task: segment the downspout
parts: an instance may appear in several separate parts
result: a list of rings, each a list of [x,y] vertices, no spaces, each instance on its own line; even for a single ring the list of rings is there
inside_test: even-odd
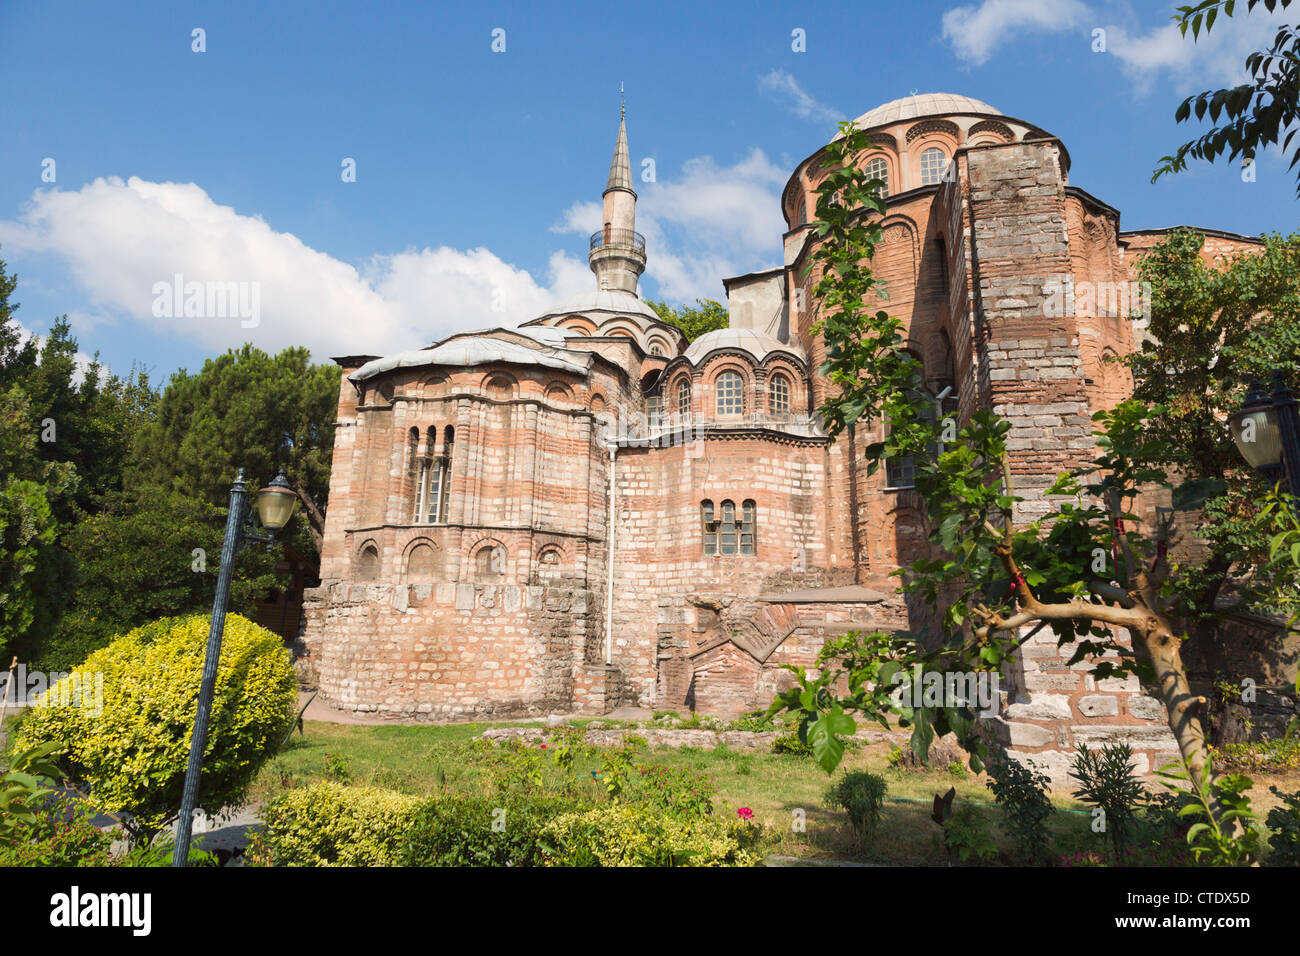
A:
[[[607,560],[606,629],[605,654],[605,662],[607,666],[612,665],[612,629],[614,577],[615,529],[616,463],[617,444],[611,440],[608,446],[609,454],[608,527]]]

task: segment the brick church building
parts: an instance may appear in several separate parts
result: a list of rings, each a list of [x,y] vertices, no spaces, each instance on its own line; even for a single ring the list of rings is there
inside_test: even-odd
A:
[[[788,674],[780,663],[812,663],[824,641],[851,629],[926,628],[925,613],[896,596],[890,571],[927,553],[927,528],[906,459],[868,476],[861,449],[880,438],[880,423],[862,424],[832,442],[814,415],[826,392],[809,264],[815,241],[809,222],[823,157],[820,149],[795,167],[781,200],[786,223],[783,267],[724,280],[730,325],[689,342],[636,296],[649,251],[635,227],[636,197],[622,121],[605,190],[603,228],[590,237],[591,291],[515,328],[458,333],[422,349],[386,356],[340,356],[343,369],[320,586],[306,595],[303,663],[332,707],[384,716],[448,720],[573,712],[600,713],[622,704],[730,715],[767,705]],[[1164,231],[1120,232],[1120,212],[1070,182],[1070,154],[1053,134],[969,97],[927,93],[890,102],[857,118],[874,148],[859,161],[886,185],[888,215],[873,264],[938,405],[962,418],[989,406],[1010,419],[1014,477],[1027,515],[1047,509],[1041,493],[1061,470],[1093,456],[1090,414],[1119,402],[1131,387],[1124,368],[1105,359],[1131,351],[1143,322],[1131,320],[1134,259]],[[1006,679],[1005,739],[1028,753],[1061,753],[1080,742],[1125,739],[1152,759],[1174,749],[1159,704],[1130,682],[1100,682],[1063,664],[1047,631]],[[1206,256],[1259,247],[1256,241],[1206,229]]]

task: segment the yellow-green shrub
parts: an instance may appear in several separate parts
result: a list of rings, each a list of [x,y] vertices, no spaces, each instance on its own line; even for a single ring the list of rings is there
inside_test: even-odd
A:
[[[158,831],[178,814],[195,718],[209,625],[206,614],[158,620],[133,630],[92,654],[73,673],[79,676],[83,706],[58,706],[71,697],[72,676],[53,686],[26,714],[17,733],[17,747],[57,741],[65,749],[60,763],[98,811],[130,814],[129,832],[138,839]],[[296,715],[296,682],[288,653],[278,636],[235,614],[226,620],[197,805],[210,814],[237,803],[266,759],[278,749]],[[102,714],[87,704],[97,674],[102,674]]]
[[[393,791],[371,787],[353,787],[335,783],[322,783],[286,792],[265,807],[262,814],[265,825],[259,837],[261,862],[281,866],[391,866],[399,863],[412,815],[421,802],[418,798]]]
[[[562,814],[543,830],[543,841],[553,848],[548,863],[559,866],[753,866],[759,861],[744,846],[737,826],[711,817],[688,818],[662,815],[655,810],[627,805],[607,804],[582,812]]]

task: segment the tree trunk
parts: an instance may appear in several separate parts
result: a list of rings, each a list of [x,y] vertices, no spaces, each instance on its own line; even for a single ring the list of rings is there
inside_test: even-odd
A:
[[[1135,628],[1130,630],[1135,642],[1145,651],[1154,667],[1159,697],[1165,708],[1170,728],[1175,738],[1195,784],[1199,787],[1204,783],[1209,763],[1204,729],[1201,718],[1204,699],[1192,693],[1181,657],[1180,640],[1165,622],[1153,617],[1146,628]]]

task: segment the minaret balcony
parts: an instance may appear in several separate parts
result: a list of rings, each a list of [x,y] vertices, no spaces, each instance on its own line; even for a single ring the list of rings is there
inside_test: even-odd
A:
[[[608,228],[590,235],[590,251],[605,248],[613,250],[631,251],[645,258],[645,238],[638,232],[627,229]]]

